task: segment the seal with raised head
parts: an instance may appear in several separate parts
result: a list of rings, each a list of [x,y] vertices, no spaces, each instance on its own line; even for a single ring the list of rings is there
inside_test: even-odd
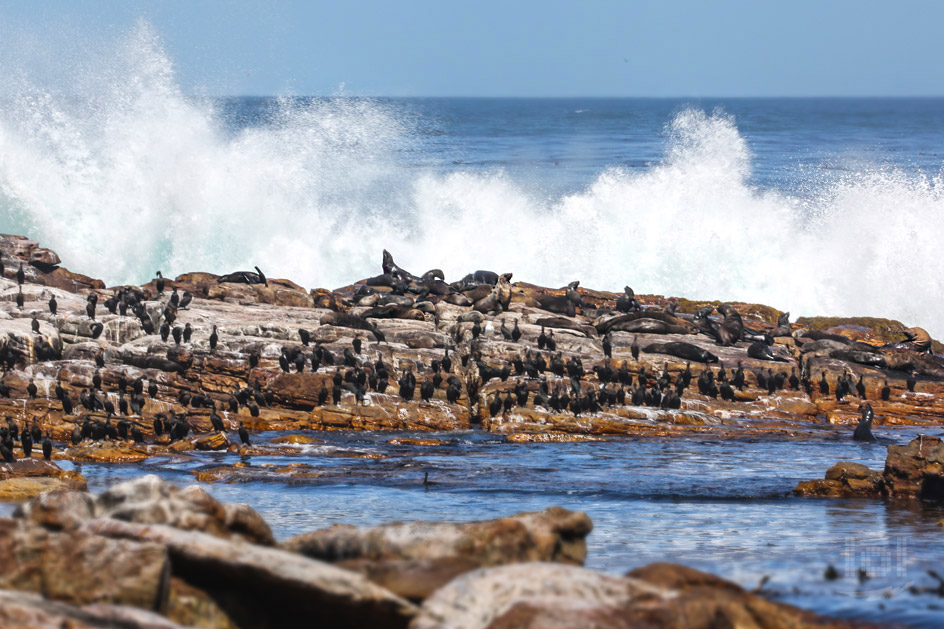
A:
[[[268,286],[267,278],[257,266],[255,266],[256,273],[246,271],[242,271],[226,274],[218,277],[217,282],[222,283],[226,282],[252,284],[263,284]]]
[[[778,316],[777,327],[770,331],[770,336],[775,337],[784,337],[791,336],[792,331],[789,320],[790,312],[788,311]]]
[[[881,349],[908,349],[920,353],[932,354],[931,346],[932,340],[928,332],[919,327],[913,327],[903,331],[906,337],[904,341],[888,344],[881,347]]]
[[[637,311],[641,309],[635,297],[633,289],[628,286],[624,286],[624,294],[616,299],[616,310],[620,312],[627,313],[631,311]]]
[[[871,428],[874,417],[874,413],[870,404],[866,403],[862,408],[862,412],[861,417],[853,435],[853,440],[857,441],[874,442],[877,440],[872,433]]]
[[[581,302],[581,298],[576,289],[579,285],[579,281],[574,281],[567,285],[564,296],[552,295],[542,295],[535,297],[540,308],[547,311],[571,317],[576,316],[576,308]]]
[[[511,288],[510,284],[511,272],[500,275],[495,285],[489,294],[476,300],[473,306],[473,310],[483,313],[500,313],[508,310],[511,298]]]

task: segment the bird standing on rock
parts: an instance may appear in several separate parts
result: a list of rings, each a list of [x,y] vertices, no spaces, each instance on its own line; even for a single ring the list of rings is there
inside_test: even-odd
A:
[[[57,309],[58,305],[54,295],[52,295],[49,300],[48,304],[49,310],[52,315],[57,315]]]
[[[215,350],[218,340],[217,326],[214,323],[211,334],[209,338],[209,344],[211,351]]]

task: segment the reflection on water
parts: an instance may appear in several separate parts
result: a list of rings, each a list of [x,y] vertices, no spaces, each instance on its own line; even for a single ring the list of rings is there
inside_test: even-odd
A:
[[[544,444],[507,444],[494,435],[466,432],[439,434],[442,446],[405,446],[388,444],[393,434],[317,433],[326,443],[294,447],[290,462],[309,465],[324,473],[322,477],[287,480],[274,473],[257,480],[206,485],[222,501],[246,502],[260,511],[279,539],[342,522],[361,526],[420,519],[462,521],[496,517],[556,505],[587,511],[595,525],[589,540],[588,567],[618,573],[655,561],[674,561],[719,574],[753,590],[766,575],[765,595],[826,614],[928,627],[944,626],[944,601],[932,594],[912,594],[908,586],[929,587],[937,584],[926,572],[944,561],[943,531],[935,524],[944,517],[943,507],[911,501],[800,499],[789,494],[798,481],[821,477],[837,460],[851,460],[881,469],[886,455],[885,446],[856,444],[850,440],[788,441],[715,441],[704,439],[613,439],[604,443]],[[197,453],[182,459],[155,459],[141,466],[76,464],[94,492],[147,471],[181,484],[194,483],[194,471],[241,460],[263,473],[265,464],[286,465],[287,457]],[[916,432],[900,429],[890,433],[894,442],[906,443]],[[348,452],[385,455],[377,460],[336,456]],[[823,573],[830,564],[840,572],[838,580],[826,581]],[[434,483],[426,490],[421,482],[426,471]],[[861,567],[869,574],[862,583],[856,575]],[[275,434],[256,435],[259,442]]]

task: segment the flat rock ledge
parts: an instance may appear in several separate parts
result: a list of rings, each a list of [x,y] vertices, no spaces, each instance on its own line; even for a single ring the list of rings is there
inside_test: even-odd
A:
[[[831,467],[823,480],[802,481],[794,490],[794,494],[804,496],[839,497],[877,497],[934,500],[939,501],[944,500],[944,444],[939,437],[920,435],[905,446],[889,445],[884,470],[878,471],[858,463],[842,461]]]
[[[730,582],[674,564],[652,564],[621,577],[581,568],[592,523],[586,514],[557,507],[488,521],[457,524],[436,522],[398,523],[364,529],[339,526],[291,538],[277,547],[251,523],[256,516],[248,507],[224,505],[189,488],[178,489],[150,476],[118,485],[96,497],[80,491],[55,490],[24,504],[12,518],[0,518],[0,627],[110,627],[154,629],[194,626],[224,629],[326,626],[414,629],[458,627],[523,628],[573,627],[678,629],[725,626],[765,629],[866,626],[823,618],[749,593]]]

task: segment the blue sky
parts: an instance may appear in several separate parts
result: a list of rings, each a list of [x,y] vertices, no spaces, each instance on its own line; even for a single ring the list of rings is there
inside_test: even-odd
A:
[[[68,40],[89,42],[122,34],[143,16],[163,39],[184,89],[215,94],[334,94],[343,85],[348,94],[411,96],[903,96],[944,95],[944,37],[940,37],[944,2],[917,1],[835,0],[775,2],[668,0],[658,2],[525,0],[459,2],[445,1],[276,1],[224,0],[146,2],[131,0],[1,1],[0,7],[0,48],[26,35],[44,42],[63,34]]]

